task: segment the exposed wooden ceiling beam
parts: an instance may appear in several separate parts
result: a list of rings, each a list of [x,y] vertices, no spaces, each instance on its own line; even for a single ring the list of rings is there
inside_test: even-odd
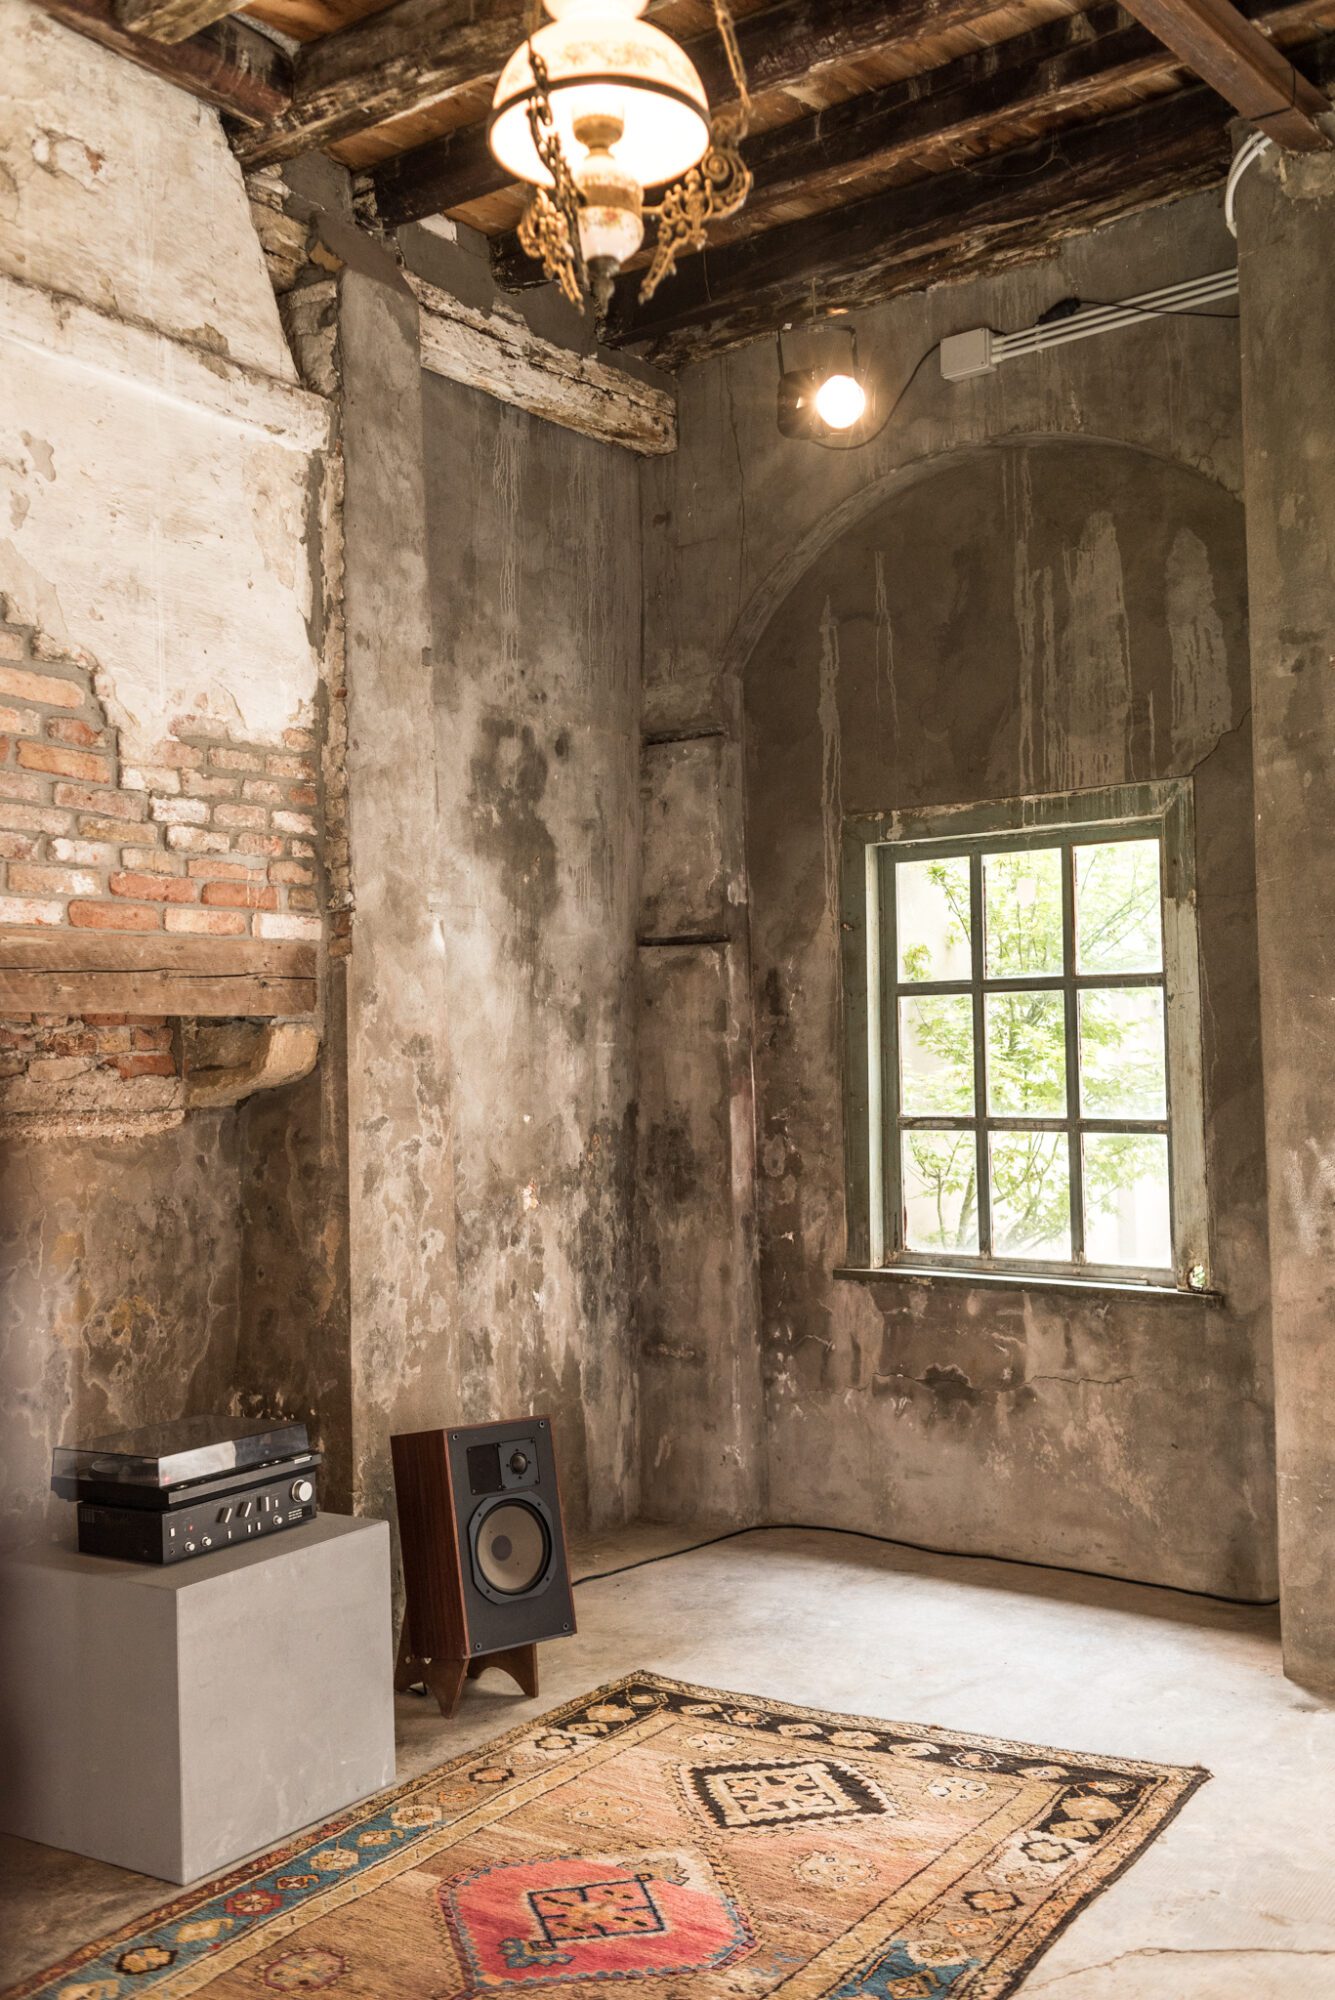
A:
[[[737,22],[739,44],[753,95],[793,88],[816,71],[838,63],[855,61],[894,42],[912,41],[948,28],[966,27],[996,9],[996,0],[848,0],[837,9],[815,0],[782,0]],[[389,228],[464,206],[510,184],[490,152],[484,125],[472,125],[411,149],[377,166],[371,175],[378,215]],[[687,44],[714,103],[728,100],[732,86],[717,36],[708,33]]]
[[[291,99],[292,65],[285,51],[276,43],[236,17],[225,19],[182,42],[167,44],[127,30],[118,22],[111,0],[40,0],[46,12],[60,22],[221,109],[246,125],[265,125],[281,115]]]
[[[950,169],[689,259],[646,305],[638,303],[638,273],[620,279],[607,338],[612,345],[644,345],[651,357],[672,364],[731,346],[816,312],[863,306],[901,291],[1027,260],[1070,233],[1222,180],[1230,156],[1224,118],[1216,93],[1201,86],[1062,133],[1055,144],[1047,137],[975,167]]]
[[[810,117],[753,137],[743,148],[755,179],[752,196],[733,227],[732,240],[769,227],[772,205],[801,192],[813,208],[833,207],[849,177],[908,164],[929,148],[940,151],[966,144],[1000,121],[1070,114],[1109,91],[1177,71],[1180,62],[1152,33],[1128,21],[1120,6],[1106,5],[1085,14],[1060,17],[1022,35],[824,109]],[[1335,0],[1293,0],[1278,6],[1267,0],[1247,0],[1248,9],[1275,30],[1315,27],[1335,21]],[[513,231],[493,241],[493,274],[503,289],[518,290],[545,282],[541,266],[524,253]]]
[[[1316,150],[1332,143],[1317,120],[1332,109],[1329,100],[1227,0],[1125,0],[1126,8],[1231,105],[1277,143],[1295,150]]]
[[[178,43],[231,12],[233,0],[116,0],[116,17],[124,28],[166,43]]]
[[[298,55],[292,108],[269,132],[249,139],[238,150],[245,166],[264,164],[341,139],[494,78],[526,30],[527,9],[522,0],[496,0],[481,19],[476,0],[399,0],[381,13],[309,45]],[[976,19],[996,6],[994,0],[843,0],[837,8],[825,0],[777,0],[737,23],[739,42],[753,94],[792,86],[816,70],[863,57],[877,49]],[[717,35],[712,30],[687,44],[713,102],[725,100],[731,93],[726,61]],[[469,143],[470,173],[476,175],[486,137],[479,126]],[[495,168],[482,193],[506,184]],[[418,210],[418,215],[438,212],[438,205]]]

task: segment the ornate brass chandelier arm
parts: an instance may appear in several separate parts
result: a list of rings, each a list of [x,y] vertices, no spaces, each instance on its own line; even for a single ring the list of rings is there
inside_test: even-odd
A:
[[[556,282],[566,298],[582,312],[588,279],[581,247],[579,223],[580,194],[563,150],[550,99],[550,81],[546,63],[529,40],[529,59],[535,87],[527,105],[527,115],[536,151],[553,182],[552,192],[536,186],[530,195],[518,227],[519,240],[526,253],[540,261],[548,278]]]
[[[674,270],[678,257],[704,248],[709,223],[737,212],[749,196],[754,180],[739,148],[749,129],[751,100],[731,12],[726,0],[714,0],[715,17],[736,92],[738,102],[716,113],[712,121],[709,146],[702,160],[664,193],[659,205],[645,212],[654,216],[657,224],[654,253],[640,288],[640,300],[647,301]]]

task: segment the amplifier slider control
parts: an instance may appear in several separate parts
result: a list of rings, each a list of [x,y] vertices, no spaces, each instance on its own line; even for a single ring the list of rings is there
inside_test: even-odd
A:
[[[300,1505],[304,1505],[310,1502],[314,1495],[314,1484],[309,1478],[303,1477],[293,1481],[290,1491],[292,1499]]]

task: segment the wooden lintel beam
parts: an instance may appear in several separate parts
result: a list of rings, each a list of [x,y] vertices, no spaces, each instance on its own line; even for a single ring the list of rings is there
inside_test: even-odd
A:
[[[169,44],[128,30],[118,21],[112,0],[40,0],[45,12],[61,23],[222,110],[249,127],[268,124],[281,115],[291,99],[292,67],[287,53],[277,43],[236,17],[224,18],[185,41]]]
[[[128,30],[168,44],[178,43],[232,12],[233,0],[116,0],[116,16],[121,25]]]
[[[213,939],[54,930],[10,933],[0,939],[0,1015],[31,1013],[137,1012],[186,1017],[292,1018],[314,1013],[317,996],[317,947],[285,940]]]
[[[270,131],[245,140],[238,150],[244,164],[255,167],[316,146],[327,146],[386,120],[493,79],[526,31],[528,11],[522,0],[496,0],[480,19],[476,0],[400,0],[380,13],[309,45],[298,55],[293,107]],[[736,23],[739,41],[753,94],[784,88],[833,63],[855,60],[889,44],[978,19],[996,0],[845,0],[835,9],[826,0],[778,0]],[[714,104],[731,96],[730,78],[719,37],[713,31],[692,39],[687,46]],[[478,191],[490,192],[506,183],[498,168]],[[476,178],[478,140],[469,141],[470,176]],[[405,221],[438,211],[439,205],[399,217]]]
[[[1296,150],[1316,150],[1330,145],[1331,139],[1318,121],[1332,109],[1329,100],[1228,0],[1124,0],[1128,10],[1236,110],[1278,144]]]

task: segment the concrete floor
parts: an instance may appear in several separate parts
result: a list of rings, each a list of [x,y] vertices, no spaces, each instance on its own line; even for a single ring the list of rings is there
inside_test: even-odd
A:
[[[407,1778],[556,1703],[638,1666],[743,1692],[1080,1750],[1207,1766],[1215,1776],[1144,1856],[1058,1940],[1026,1983],[1026,1995],[1082,2000],[1332,2000],[1335,1983],[1335,1713],[1282,1679],[1275,1613],[1221,1605],[1159,1590],[983,1561],[929,1557],[833,1533],[782,1531],[750,1535],[579,1589],[577,1638],[544,1649],[542,1700],[528,1704],[497,1674],[469,1687],[457,1720],[445,1724],[431,1703],[399,1697],[399,1777]],[[168,1892],[146,1878],[18,1841],[0,1841],[0,1980],[14,1981],[103,1930],[152,1908]],[[644,1527],[582,1547],[577,1572],[596,1572],[681,1543],[681,1535]]]

